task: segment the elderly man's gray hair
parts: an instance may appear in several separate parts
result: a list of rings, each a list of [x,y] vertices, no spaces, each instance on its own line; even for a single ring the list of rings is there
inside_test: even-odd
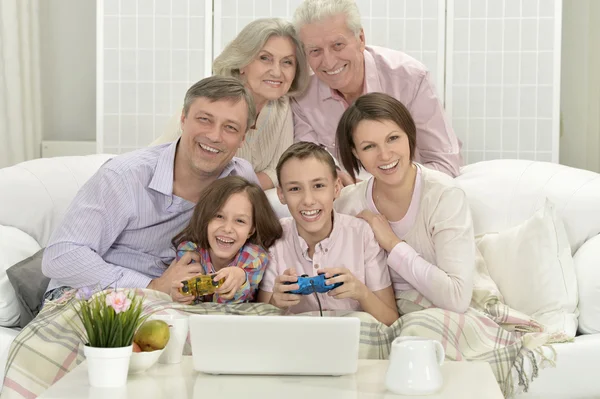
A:
[[[299,32],[303,25],[319,22],[327,18],[342,14],[346,16],[346,26],[358,37],[362,28],[360,13],[358,8],[354,0],[304,0],[296,9],[294,13],[293,20],[297,31]]]
[[[203,79],[191,86],[186,93],[185,97],[183,110],[186,118],[191,106],[197,98],[206,98],[213,102],[223,100],[231,101],[235,103],[241,100],[245,101],[248,107],[248,114],[246,130],[253,126],[256,118],[256,107],[252,96],[248,91],[240,80],[236,78],[226,76],[214,75]]]

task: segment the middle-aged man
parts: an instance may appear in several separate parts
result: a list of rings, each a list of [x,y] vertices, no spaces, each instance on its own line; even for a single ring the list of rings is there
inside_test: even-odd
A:
[[[383,92],[395,97],[407,107],[415,121],[417,129],[417,142],[414,161],[454,176],[458,175],[462,160],[460,150],[462,145],[448,122],[441,104],[437,97],[427,69],[415,59],[402,52],[385,48],[366,45],[358,8],[353,0],[305,0],[295,11],[294,22],[304,45],[309,64],[314,73],[308,88],[303,96],[292,101],[295,141],[313,141],[324,146],[337,158],[335,146],[335,131],[342,114],[360,95],[372,92]]]
[[[108,161],[85,184],[76,195],[45,251],[42,264],[43,273],[51,279],[45,298],[54,300],[67,288],[145,287],[169,293],[173,281],[183,281],[203,272],[199,262],[190,264],[192,260],[199,261],[197,254],[189,254],[174,262],[175,253],[170,240],[186,226],[203,191],[212,181],[230,175],[238,175],[258,184],[257,177],[248,161],[234,157],[244,138],[248,127],[253,125],[256,113],[253,100],[240,81],[234,77],[212,76],[196,83],[186,92],[181,119],[182,136],[177,141],[139,150],[118,156]]]

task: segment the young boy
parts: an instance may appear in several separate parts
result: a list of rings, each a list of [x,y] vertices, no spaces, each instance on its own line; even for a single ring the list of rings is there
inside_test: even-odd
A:
[[[331,310],[361,310],[369,313],[379,321],[390,325],[399,318],[384,252],[378,244],[368,223],[355,217],[338,213],[333,210],[333,203],[341,191],[341,185],[333,158],[325,149],[314,143],[300,142],[294,144],[283,153],[276,168],[279,185],[277,189],[280,201],[287,206],[292,216],[281,220],[284,236],[271,247],[271,261],[267,267],[259,289],[258,301],[289,309],[291,313],[314,311],[320,309],[315,295],[319,296],[321,308]],[[327,285],[338,283],[342,285],[326,293],[299,295],[288,293],[299,288],[297,281],[299,275],[315,276],[324,272]]]

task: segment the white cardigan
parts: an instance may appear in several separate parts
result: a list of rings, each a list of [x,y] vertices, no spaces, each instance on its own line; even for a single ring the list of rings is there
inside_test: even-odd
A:
[[[404,237],[398,237],[405,241],[396,245],[388,256],[388,264],[395,291],[414,289],[418,291],[437,307],[463,313],[470,304],[473,288],[475,269],[475,255],[476,247],[472,219],[465,192],[455,184],[453,179],[445,174],[419,165],[422,172],[421,196],[415,223]],[[365,209],[369,209],[367,199],[368,179],[357,184],[348,186],[343,189],[340,196],[334,203],[335,210],[339,212],[354,215]]]

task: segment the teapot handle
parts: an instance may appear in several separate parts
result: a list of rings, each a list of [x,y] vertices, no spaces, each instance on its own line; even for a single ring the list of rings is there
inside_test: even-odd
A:
[[[445,351],[443,347],[439,341],[435,341],[434,339],[434,343],[436,350],[437,361],[440,367],[441,366],[442,366],[444,362],[445,358]]]

